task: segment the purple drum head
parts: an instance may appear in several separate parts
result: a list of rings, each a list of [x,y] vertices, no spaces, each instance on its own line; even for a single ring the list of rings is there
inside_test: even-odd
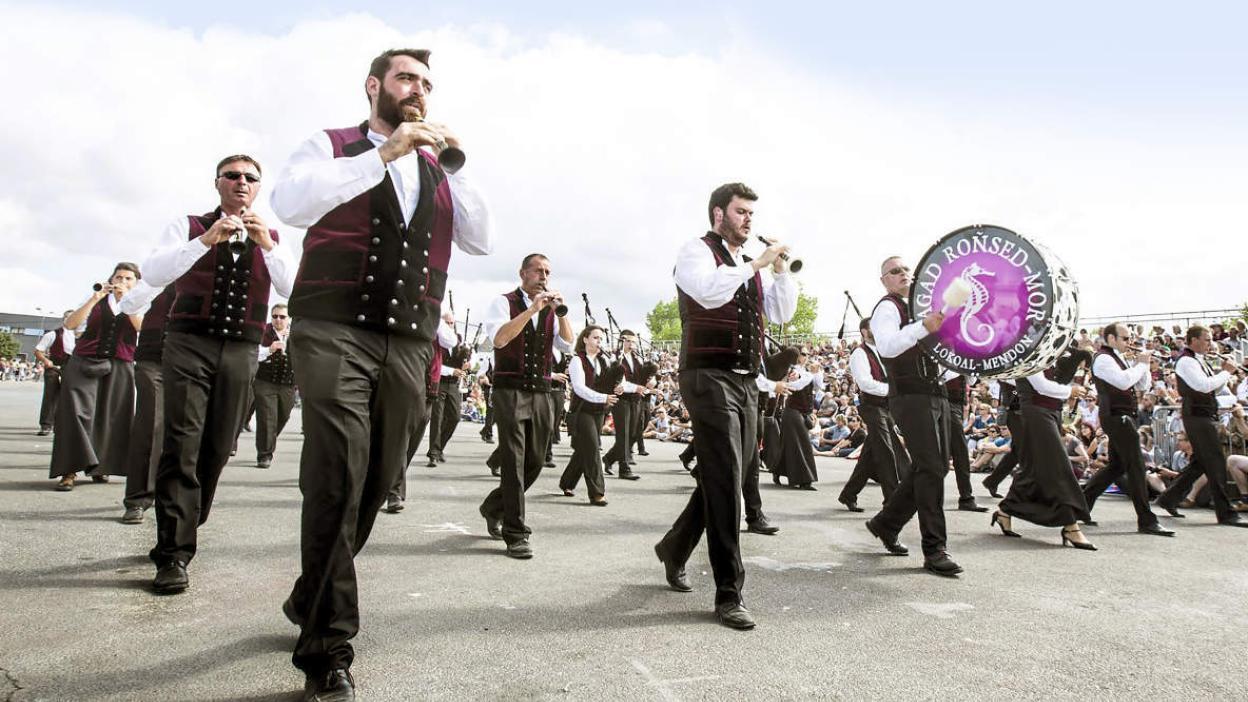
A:
[[[957,230],[945,236],[926,252],[915,269],[910,299],[911,314],[917,319],[945,308],[945,294],[953,284],[970,293],[963,305],[946,310],[946,319],[938,332],[919,342],[925,350],[944,366],[966,375],[999,376],[1028,359],[1042,342],[1051,322],[1054,306],[1053,276],[1045,256],[1026,238],[1005,228],[989,225],[977,225]]]

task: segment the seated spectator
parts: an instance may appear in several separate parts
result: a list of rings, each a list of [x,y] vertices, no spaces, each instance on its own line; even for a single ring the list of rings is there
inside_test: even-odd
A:
[[[993,414],[991,405],[982,403],[975,407],[975,412],[967,417],[963,425],[964,435],[967,439],[968,451],[974,452],[980,441],[987,437],[990,429],[996,426],[996,419]]]
[[[834,417],[832,425],[823,431],[821,438],[815,447],[817,450],[830,451],[832,447],[849,436],[850,431],[847,425],[847,420],[846,415],[839,414]]]
[[[996,467],[1010,451],[1010,443],[1008,427],[1003,427],[994,426],[988,427],[986,436],[980,441],[976,448],[975,457],[970,466],[972,472],[988,472]]]
[[[867,432],[863,428],[861,422],[856,416],[847,420],[848,435],[826,449],[817,450],[815,455],[846,458],[865,442]]]
[[[1084,445],[1075,435],[1072,428],[1063,428],[1063,445],[1072,467],[1076,480],[1084,480],[1089,474],[1091,460]]]

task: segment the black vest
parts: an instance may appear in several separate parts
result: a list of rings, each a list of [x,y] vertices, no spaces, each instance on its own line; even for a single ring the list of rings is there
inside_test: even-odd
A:
[[[1020,378],[1017,385],[1017,393],[1020,404],[1026,404],[1052,411],[1060,411],[1062,404],[1062,400],[1044,395],[1036,391],[1027,378]],[[1044,376],[1050,380],[1054,380],[1054,370],[1051,368],[1044,371]]]
[[[965,376],[959,375],[945,382],[946,391],[950,403],[961,406],[967,405],[967,385]]]
[[[941,378],[940,366],[917,345],[895,357],[883,359],[890,378],[890,397],[908,394],[922,394],[946,397],[946,390]],[[894,305],[898,312],[902,328],[912,322],[908,307],[899,296],[890,294],[883,297],[877,307],[881,304],[886,303]]]
[[[598,386],[598,377],[605,368],[602,352],[591,362],[585,353],[578,353],[575,360],[582,365],[586,387],[596,391],[603,392]],[[573,391],[569,412],[574,413],[580,412],[605,413],[607,406],[603,403],[595,403],[584,400]],[[611,390],[607,390],[608,395]]]
[[[1211,392],[1198,392],[1186,383],[1181,376],[1177,376],[1177,387],[1182,400],[1181,416],[1186,417],[1217,418],[1218,405],[1215,394]],[[1186,356],[1195,359],[1206,376],[1213,376],[1204,362],[1199,359],[1191,349],[1187,348],[1182,353],[1180,357]]]
[[[1098,395],[1098,413],[1102,415],[1136,417],[1138,410],[1138,403],[1135,391],[1131,388],[1121,390],[1098,377],[1093,373],[1094,382]],[[1119,368],[1125,371],[1129,367],[1120,358],[1107,347],[1103,347],[1097,354],[1109,357]]]

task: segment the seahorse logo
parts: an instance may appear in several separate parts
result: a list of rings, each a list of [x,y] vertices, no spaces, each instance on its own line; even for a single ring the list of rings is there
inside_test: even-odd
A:
[[[986,287],[974,276],[995,276],[994,272],[981,269],[977,263],[972,262],[959,275],[967,284],[971,291],[970,295],[961,312],[960,321],[960,331],[964,340],[973,346],[984,347],[992,343],[995,336],[995,330],[991,325],[980,322],[976,322],[979,332],[985,334],[984,338],[978,340],[974,338],[968,329],[974,315],[984,308],[989,301],[989,293]]]

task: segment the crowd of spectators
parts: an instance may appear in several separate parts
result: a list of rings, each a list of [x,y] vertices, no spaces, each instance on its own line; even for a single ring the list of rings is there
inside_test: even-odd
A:
[[[41,364],[18,357],[5,359],[0,357],[0,381],[9,381],[18,382],[42,380],[43,368]]]

